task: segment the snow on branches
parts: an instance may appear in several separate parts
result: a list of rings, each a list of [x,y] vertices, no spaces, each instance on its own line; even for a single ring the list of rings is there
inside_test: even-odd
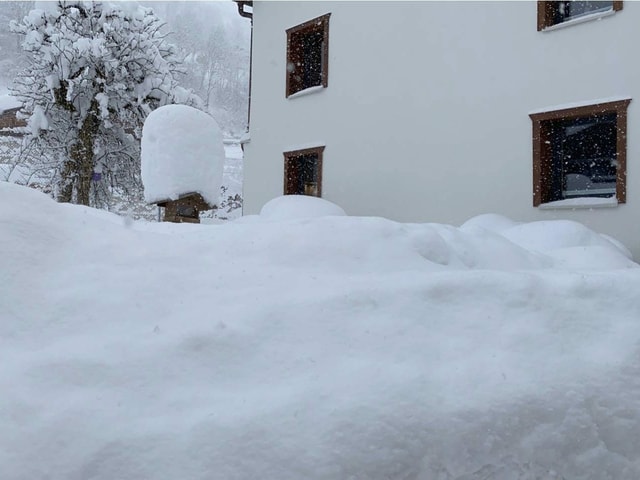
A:
[[[202,101],[196,96],[179,86],[176,77],[181,70],[174,47],[166,41],[163,24],[150,8],[123,3],[116,4],[75,0],[50,3],[46,9],[34,9],[20,22],[12,22],[11,27],[13,31],[24,35],[23,49],[28,53],[30,65],[15,79],[12,93],[22,101],[24,115],[32,118],[27,127],[29,162],[42,173],[49,175],[59,200],[99,206],[108,200],[110,188],[141,192],[139,146],[140,132],[146,116],[157,107],[168,104],[181,103],[199,107]]]

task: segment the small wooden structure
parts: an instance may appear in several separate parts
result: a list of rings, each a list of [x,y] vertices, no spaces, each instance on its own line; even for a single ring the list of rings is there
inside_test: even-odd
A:
[[[182,223],[200,223],[199,215],[201,211],[209,210],[215,207],[205,201],[201,194],[193,192],[187,194],[181,195],[175,200],[170,199],[157,202],[157,206],[165,208],[163,219],[164,222]]]
[[[17,107],[1,111],[0,112],[0,136],[6,136],[19,137],[23,135],[23,134],[15,131],[14,129],[21,127],[25,127],[27,124],[26,120],[20,119],[17,118],[17,114],[21,107]]]

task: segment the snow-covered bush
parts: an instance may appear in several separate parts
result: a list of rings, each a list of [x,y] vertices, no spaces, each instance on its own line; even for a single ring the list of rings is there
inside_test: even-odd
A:
[[[178,85],[176,78],[179,66],[173,46],[167,43],[161,30],[162,24],[151,9],[125,3],[115,4],[75,0],[50,3],[43,9],[33,9],[20,23],[12,22],[13,31],[24,35],[23,49],[28,53],[30,65],[14,80],[13,93],[22,101],[24,113],[29,117],[26,155],[24,159],[42,176],[46,174],[55,188],[59,200],[100,206],[108,199],[110,187],[134,194],[140,191],[139,137],[144,119],[154,108],[171,103],[201,104],[199,99]]]

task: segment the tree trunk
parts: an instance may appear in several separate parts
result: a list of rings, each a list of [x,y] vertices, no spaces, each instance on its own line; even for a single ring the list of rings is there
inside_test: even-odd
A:
[[[94,142],[99,126],[99,120],[97,114],[98,107],[97,102],[93,101],[90,110],[83,122],[78,134],[78,140],[71,150],[71,157],[75,171],[75,175],[76,203],[88,206],[90,202],[90,194],[92,177],[94,165]]]
[[[73,192],[73,163],[71,160],[67,160],[64,164],[63,169],[61,173],[61,178],[59,191],[58,196],[58,202],[63,203],[68,203],[72,202]]]

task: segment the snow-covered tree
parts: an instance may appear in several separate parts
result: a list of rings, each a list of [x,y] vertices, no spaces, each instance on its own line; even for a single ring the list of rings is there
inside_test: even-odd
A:
[[[60,201],[99,206],[107,199],[111,187],[140,191],[140,171],[139,138],[144,119],[154,109],[165,104],[182,103],[198,107],[202,105],[199,98],[179,86],[175,76],[179,71],[179,63],[173,46],[166,41],[161,22],[151,9],[128,3],[106,3],[95,1],[60,1],[53,3],[38,2],[43,8],[32,10],[20,23],[12,22],[12,30],[24,35],[23,49],[28,53],[29,65],[15,80],[12,91],[23,103],[23,111],[29,117],[25,151],[32,168],[38,170],[40,176],[48,175]]]

